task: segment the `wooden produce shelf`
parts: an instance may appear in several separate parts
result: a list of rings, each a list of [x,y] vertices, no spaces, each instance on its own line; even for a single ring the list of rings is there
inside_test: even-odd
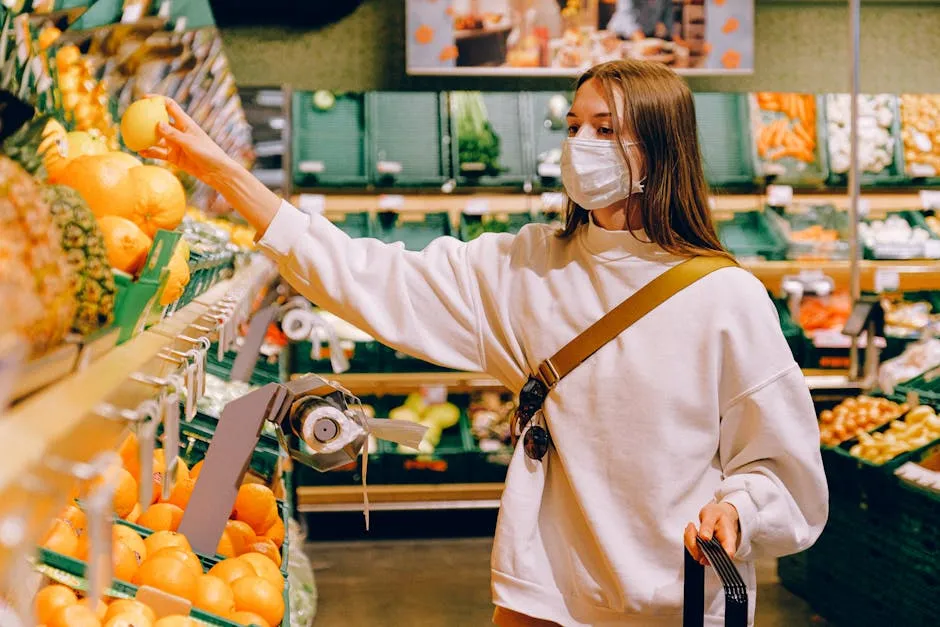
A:
[[[504,485],[500,483],[480,483],[476,484],[446,484],[372,485],[368,486],[369,510],[378,511],[473,509],[483,509],[498,508]],[[363,486],[305,486],[297,488],[297,510],[301,512],[346,512],[363,510]]]
[[[940,260],[880,261],[865,260],[860,262],[861,290],[866,291],[882,291],[883,286],[897,283],[897,289],[903,291],[940,290]],[[797,274],[801,271],[820,271],[834,280],[838,289],[849,289],[849,261],[806,261],[764,261],[744,262],[743,265],[765,284],[768,289],[775,293],[780,293],[782,280],[784,276]]]

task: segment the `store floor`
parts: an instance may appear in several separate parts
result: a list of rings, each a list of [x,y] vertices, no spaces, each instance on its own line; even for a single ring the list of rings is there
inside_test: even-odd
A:
[[[489,559],[492,540],[485,538],[466,539],[392,540],[312,543],[306,546],[314,566],[319,598],[319,610],[313,627],[453,627],[490,625]],[[805,602],[791,594],[778,583],[774,562],[760,563],[758,572],[759,596],[756,625],[760,627],[800,627],[806,625],[821,627],[827,623],[814,615]]]

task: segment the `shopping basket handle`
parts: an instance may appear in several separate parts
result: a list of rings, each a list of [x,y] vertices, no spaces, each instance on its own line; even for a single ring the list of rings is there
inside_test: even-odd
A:
[[[747,586],[731,559],[715,537],[707,541],[697,536],[697,544],[705,554],[722,583],[725,593],[725,627],[748,627],[748,601]],[[705,586],[704,567],[696,561],[686,548],[685,555],[684,574],[683,627],[703,627],[704,623],[705,602],[704,593]]]

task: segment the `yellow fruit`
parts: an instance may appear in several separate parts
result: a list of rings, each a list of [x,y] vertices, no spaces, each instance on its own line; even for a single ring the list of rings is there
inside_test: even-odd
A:
[[[165,169],[157,166],[143,166],[130,170],[129,176],[134,195],[133,201],[127,213],[122,215],[130,219],[140,226],[145,233],[152,237],[158,229],[173,230],[180,224],[185,214],[186,204],[185,190],[177,177]]]
[[[244,577],[251,576],[256,576],[255,571],[249,562],[242,561],[238,558],[232,558],[221,561],[210,569],[208,574],[218,578],[231,585],[236,581]]]
[[[111,215],[129,218],[136,200],[136,191],[128,176],[128,171],[141,167],[138,161],[129,155],[118,152],[110,152],[103,154],[93,154],[71,158],[55,182],[63,184],[76,190],[88,204],[96,217]],[[72,143],[69,139],[69,150],[71,155]]]
[[[202,624],[187,616],[177,615],[171,615],[162,618],[153,624],[153,627],[201,627]]]
[[[125,112],[121,120],[121,132],[124,143],[130,149],[137,152],[153,146],[158,142],[157,127],[160,123],[169,123],[169,117],[163,98],[156,97],[141,99],[131,104]]]
[[[285,582],[284,577],[280,570],[279,566],[269,558],[259,553],[244,553],[238,559],[250,565],[256,575],[265,579],[279,589],[283,589]]]
[[[179,547],[166,547],[151,555],[150,559],[154,559],[160,557],[170,557],[182,563],[197,577],[203,575],[203,570],[202,565],[197,556],[191,551],[186,550]]]
[[[262,617],[269,625],[276,625],[281,623],[285,609],[282,591],[263,578],[256,576],[239,578],[232,586],[235,599],[235,606],[237,611],[246,611],[255,613]]]
[[[145,512],[141,516],[138,522],[139,525],[155,531],[177,531],[183,516],[183,510],[171,503],[158,503],[153,505]]]
[[[180,245],[178,245],[167,266],[169,271],[167,282],[161,295],[160,300],[161,305],[168,305],[179,299],[183,294],[191,278],[188,262],[188,250],[185,255],[181,251]],[[180,240],[180,244],[184,243]]]
[[[246,547],[245,554],[255,553],[263,556],[279,567],[281,563],[281,556],[280,551],[272,541],[266,538],[256,536],[254,540]]]
[[[191,601],[193,596],[197,577],[186,563],[172,556],[162,555],[149,558],[141,565],[131,582],[138,586],[147,585]]]
[[[139,614],[147,618],[151,622],[156,621],[156,616],[153,610],[147,605],[134,599],[119,599],[112,602],[109,606],[105,616],[106,621],[123,614]]]
[[[262,617],[250,612],[240,611],[242,612],[235,612],[229,615],[228,619],[243,626],[270,627],[270,625]]]
[[[144,540],[148,556],[154,555],[162,549],[170,547],[181,548],[191,553],[192,549],[188,540],[184,535],[171,531],[157,531]]]
[[[113,498],[113,509],[117,516],[121,518],[126,518],[133,509],[137,502],[138,496],[138,490],[137,483],[129,471],[121,467],[115,469],[115,474],[108,478],[100,477],[90,482],[88,492],[90,494],[95,492],[107,480],[116,481],[116,485]]]
[[[279,517],[263,536],[266,539],[272,541],[279,550],[283,545],[285,537],[285,528],[282,520]]]
[[[47,627],[101,627],[101,623],[95,611],[83,604],[77,603],[76,604],[65,606],[58,609],[47,623]]]
[[[226,524],[225,532],[229,535],[236,553],[238,555],[245,553],[248,546],[254,540],[255,536],[254,530],[245,522],[234,520],[229,520]]]
[[[136,274],[141,268],[146,260],[153,241],[134,223],[124,218],[115,216],[102,216],[97,219],[104,238],[110,266],[131,274]]]
[[[35,598],[35,611],[38,624],[48,624],[51,620],[54,614],[61,608],[68,606],[77,604],[78,600],[73,590],[65,586],[56,584],[46,586],[39,591]]]
[[[197,581],[193,604],[193,606],[216,615],[224,617],[229,615],[235,611],[234,595],[228,584],[220,578],[210,575],[201,575]]]
[[[79,543],[78,537],[69,524],[61,520],[55,520],[52,527],[43,539],[40,544],[43,548],[71,557],[78,557]]]
[[[216,553],[223,556],[223,557],[232,558],[237,556],[234,545],[230,536],[227,531],[223,531],[222,535],[217,546]]]
[[[234,507],[235,519],[248,523],[257,534],[263,534],[272,526],[278,515],[276,500],[272,491],[265,486],[257,484],[243,484],[238,491]]]

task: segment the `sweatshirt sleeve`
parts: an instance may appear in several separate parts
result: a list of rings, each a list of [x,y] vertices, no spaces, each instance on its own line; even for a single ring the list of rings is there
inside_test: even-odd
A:
[[[737,559],[778,557],[802,551],[812,545],[822,532],[828,516],[828,492],[819,445],[819,430],[812,401],[801,370],[794,365],[763,382],[737,399],[721,413],[719,455],[724,478],[715,500],[731,503],[738,511],[741,530]]]
[[[320,307],[348,321],[387,345],[419,358],[458,370],[480,372],[486,371],[482,339],[483,321],[475,265],[485,262],[496,266],[507,253],[512,240],[490,238],[465,244],[453,238],[439,238],[421,252],[406,251],[401,245],[388,244],[372,239],[352,239],[322,216],[304,214],[285,201],[258,243],[260,248],[277,263],[280,272],[295,289]],[[487,273],[498,278],[499,271]]]

